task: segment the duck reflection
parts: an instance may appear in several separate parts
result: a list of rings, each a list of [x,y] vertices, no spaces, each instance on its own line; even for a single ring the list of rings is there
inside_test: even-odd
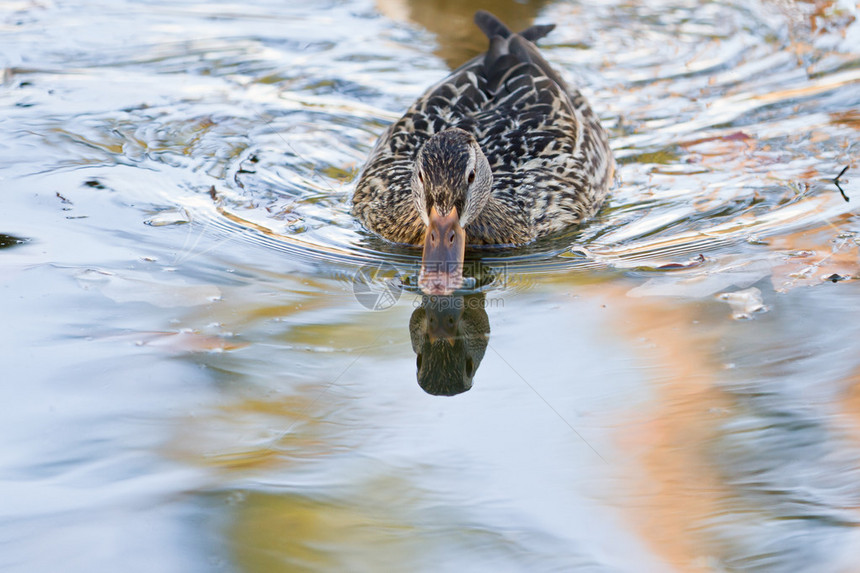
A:
[[[437,296],[423,296],[420,306],[412,314],[409,325],[412,347],[416,356],[418,385],[429,394],[451,396],[467,391],[471,388],[473,379],[487,347],[490,329],[488,316],[485,309],[485,293],[467,295]]]

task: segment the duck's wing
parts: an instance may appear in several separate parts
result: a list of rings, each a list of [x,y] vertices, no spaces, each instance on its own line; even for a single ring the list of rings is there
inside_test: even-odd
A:
[[[479,12],[474,20],[490,39],[490,47],[485,55],[481,72],[487,100],[481,111],[467,118],[457,126],[474,133],[493,169],[493,196],[496,204],[476,221],[474,233],[485,236],[479,242],[505,242],[509,238],[522,243],[522,237],[501,237],[501,230],[490,227],[490,221],[499,220],[500,216],[521,218],[515,228],[530,228],[535,237],[567,227],[593,215],[605,195],[614,172],[614,161],[608,145],[608,139],[596,116],[579,90],[570,88],[542,56],[532,41],[548,33],[550,26],[535,26],[519,34],[512,33],[490,13]]]

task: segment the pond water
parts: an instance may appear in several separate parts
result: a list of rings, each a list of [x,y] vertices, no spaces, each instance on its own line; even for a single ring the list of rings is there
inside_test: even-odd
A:
[[[769,571],[856,571],[860,540],[860,216],[860,137],[860,22],[852,1],[459,2],[378,0],[233,3],[17,0],[0,2],[0,374],[0,568],[4,571]],[[475,253],[487,272],[473,291],[440,309],[399,281],[413,272],[419,253],[373,238],[348,213],[357,172],[378,135],[428,86],[486,46],[470,15],[489,7],[516,30],[538,21],[559,24],[541,44],[548,60],[584,91],[608,128],[620,178],[599,218],[578,230],[518,250]]]

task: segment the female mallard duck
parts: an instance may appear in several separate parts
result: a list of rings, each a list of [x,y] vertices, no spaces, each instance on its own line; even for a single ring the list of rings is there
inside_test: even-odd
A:
[[[516,35],[490,13],[479,10],[474,19],[490,41],[488,52],[469,61],[430,89],[379,139],[360,177],[353,198],[353,213],[368,229],[391,241],[424,246],[419,285],[426,294],[449,294],[461,285],[465,245],[520,245],[579,223],[597,213],[614,175],[614,162],[605,132],[580,91],[569,87],[542,57],[533,42],[547,35],[555,25],[536,25]]]

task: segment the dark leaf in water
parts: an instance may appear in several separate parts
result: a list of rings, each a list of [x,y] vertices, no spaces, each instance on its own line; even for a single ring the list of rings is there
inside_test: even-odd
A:
[[[683,269],[696,267],[706,262],[706,258],[703,254],[699,254],[698,256],[684,262],[674,262],[661,265],[656,268],[663,270]]]
[[[25,243],[29,241],[29,239],[16,237],[14,236],[4,234],[0,234],[0,249],[7,248],[11,248]]]
[[[85,181],[84,184],[85,185],[92,188],[99,189],[104,189],[106,188],[101,182],[96,179],[92,179]]]

